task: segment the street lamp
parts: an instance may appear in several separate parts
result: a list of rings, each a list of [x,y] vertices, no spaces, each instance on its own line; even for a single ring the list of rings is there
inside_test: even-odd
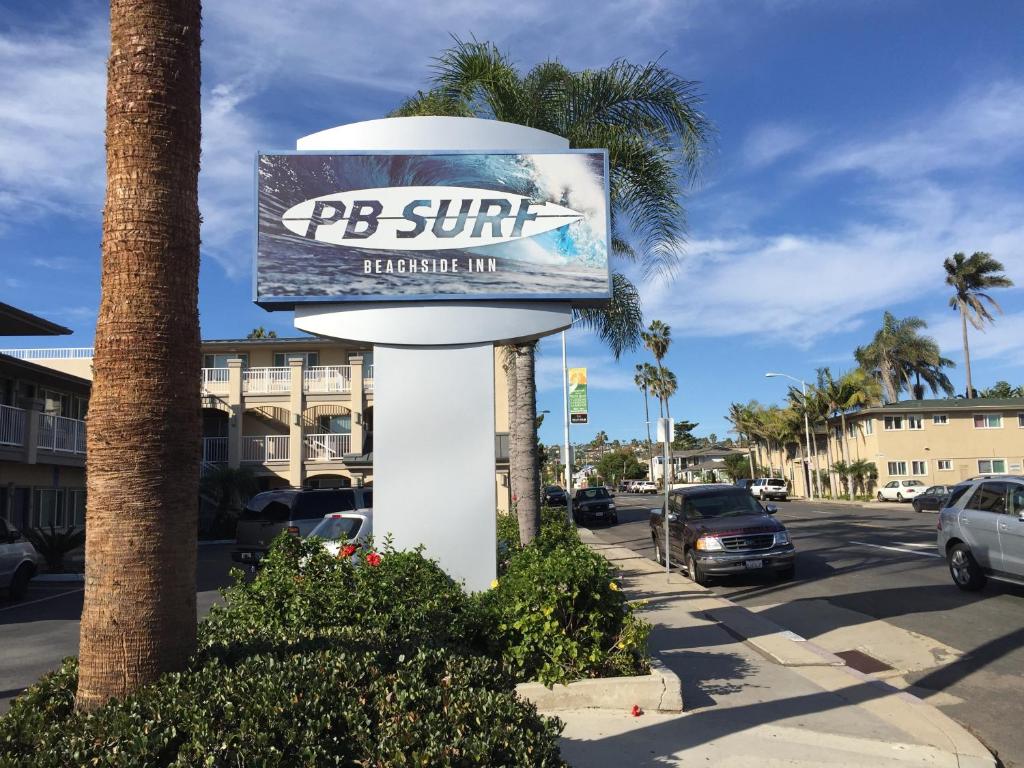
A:
[[[807,407],[807,386],[805,381],[784,373],[772,372],[766,372],[765,377],[784,377],[801,384],[804,402],[805,442],[807,447],[808,457],[808,471],[810,471],[810,465],[809,456],[811,448],[811,440]],[[811,499],[815,499],[814,483],[808,483],[808,489]],[[816,471],[814,481],[817,482]]]

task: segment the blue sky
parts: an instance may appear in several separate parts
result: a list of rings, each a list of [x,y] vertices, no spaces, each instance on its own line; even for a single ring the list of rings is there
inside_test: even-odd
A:
[[[948,356],[962,363],[957,316],[947,307],[941,260],[956,250],[989,250],[1020,287],[997,293],[1005,311],[993,329],[972,335],[973,380],[981,388],[1000,378],[1024,384],[1024,35],[1024,4],[999,2],[804,2],[800,0],[560,2],[479,3],[462,0],[360,2],[207,2],[204,24],[201,316],[206,338],[236,337],[259,324],[290,334],[289,313],[268,314],[250,303],[253,152],[292,147],[297,137],[337,124],[380,117],[427,82],[431,57],[450,43],[449,34],[494,41],[524,67],[554,57],[575,68],[603,65],[620,56],[640,63],[657,58],[684,77],[702,82],[706,113],[719,129],[700,184],[686,191],[689,231],[677,277],[642,284],[646,316],[670,323],[674,340],[666,362],[681,382],[671,413],[700,423],[697,434],[728,433],[724,415],[731,400],[781,400],[786,383],[762,377],[771,368],[812,379],[815,367],[849,368],[853,347],[868,341],[884,310],[922,316]],[[103,186],[103,112],[107,19],[103,3],[66,1],[40,14],[36,3],[7,3],[0,18],[0,298],[75,329],[59,342],[82,347],[91,343],[98,300],[99,249]],[[586,332],[569,334],[570,364],[590,368],[591,425],[574,428],[574,439],[587,440],[600,428],[621,439],[643,434],[643,401],[631,381],[641,351],[616,362]],[[538,360],[539,408],[561,415],[558,339],[543,341]],[[560,440],[559,418],[548,418],[541,435],[546,442]],[[5,345],[39,344],[39,339],[9,339]],[[962,365],[950,375],[963,390]]]

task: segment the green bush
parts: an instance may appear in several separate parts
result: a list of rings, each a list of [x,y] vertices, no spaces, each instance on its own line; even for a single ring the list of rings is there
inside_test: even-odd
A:
[[[566,507],[541,507],[540,531],[537,538],[543,547],[550,548],[563,544],[574,543],[579,543],[578,535],[574,524],[567,519]],[[497,537],[500,548],[503,542],[509,550],[521,548],[521,543],[517,518],[514,512],[507,514],[499,514],[497,520]]]
[[[548,685],[592,677],[646,674],[650,670],[646,648],[650,625],[637,617],[614,581],[613,569],[608,560],[577,542],[545,546],[539,540],[537,545],[528,546],[515,553],[495,588],[480,599],[492,622],[491,648],[512,676],[521,681],[537,680]]]

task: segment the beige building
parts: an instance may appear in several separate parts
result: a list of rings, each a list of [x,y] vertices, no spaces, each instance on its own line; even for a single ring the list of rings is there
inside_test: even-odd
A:
[[[90,383],[88,379],[50,368],[15,355],[26,350],[0,350],[0,515],[17,528],[80,525],[84,524],[85,502],[85,416],[88,406]],[[0,302],[0,336],[55,335],[71,334],[70,330]]]
[[[823,472],[829,465],[829,448],[833,464],[845,454],[848,461],[872,461],[879,472],[875,488],[894,479],[917,479],[926,485],[950,484],[981,474],[1024,473],[1024,398],[980,398],[976,399],[942,399],[905,401],[863,409],[846,415],[846,433],[838,416],[830,420],[828,434],[818,432],[818,463]],[[791,444],[785,473],[797,494],[806,495],[806,482],[800,467],[800,453]]]

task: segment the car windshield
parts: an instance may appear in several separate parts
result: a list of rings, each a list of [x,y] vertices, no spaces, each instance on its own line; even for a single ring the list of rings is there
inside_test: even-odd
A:
[[[772,486],[777,486],[781,487],[781,486],[785,485],[785,481],[780,479],[770,479],[767,481],[767,485]]]
[[[549,486],[544,490],[548,493],[559,493],[564,492],[562,488],[558,486]]]
[[[583,500],[604,499],[610,498],[607,489],[603,487],[596,488],[579,489],[575,495],[577,499]]]
[[[358,533],[363,521],[361,517],[328,517],[321,521],[312,531],[310,535],[327,540],[350,540]]]
[[[903,481],[903,485],[907,487],[914,486],[923,486],[923,482],[916,480],[907,480]]]
[[[683,504],[683,512],[687,519],[715,518],[748,515],[762,515],[766,512],[750,494],[729,489],[717,492],[684,497]]]

